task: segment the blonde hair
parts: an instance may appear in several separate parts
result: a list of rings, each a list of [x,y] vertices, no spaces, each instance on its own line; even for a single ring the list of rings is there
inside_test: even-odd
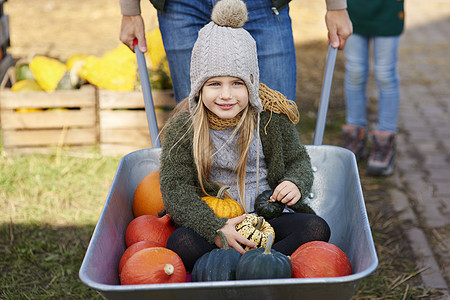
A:
[[[199,100],[192,117],[193,135],[194,133],[193,144],[193,153],[195,165],[197,166],[198,176],[202,191],[207,194],[203,184],[203,180],[209,181],[210,174],[214,157],[212,142],[210,136],[210,131],[207,114],[207,110],[202,101],[200,92]],[[236,147],[239,152],[239,159],[235,168],[235,172],[237,176],[237,187],[239,196],[244,209],[247,213],[245,195],[245,180],[247,160],[250,147],[257,121],[257,112],[252,106],[248,105],[243,111],[241,118],[231,136],[227,142],[230,141],[237,133],[238,137],[236,143]]]

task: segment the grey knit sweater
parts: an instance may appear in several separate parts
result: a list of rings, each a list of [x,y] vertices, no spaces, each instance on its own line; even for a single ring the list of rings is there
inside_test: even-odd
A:
[[[200,199],[204,196],[197,178],[197,172],[192,153],[192,143],[193,135],[192,130],[186,131],[190,124],[190,117],[188,112],[182,112],[175,116],[162,133],[162,146],[160,176],[161,190],[166,211],[177,225],[193,229],[210,243],[214,243],[217,230],[225,225],[227,218],[218,218],[205,202]],[[269,120],[271,112],[261,112],[260,127],[260,135],[265,163],[267,167],[267,181],[272,190],[283,181],[288,180],[296,184],[302,194],[301,200],[291,207],[294,211],[301,212],[314,213],[311,208],[302,201],[309,194],[313,181],[310,158],[305,147],[301,144],[297,130],[285,115],[273,113],[265,133],[263,128]],[[216,194],[219,188],[217,184],[204,182],[207,192],[212,195]]]
[[[264,155],[262,149],[261,140],[256,133],[256,129],[248,153],[246,168],[245,185],[245,199],[241,199],[239,193],[237,185],[237,176],[235,171],[236,165],[239,159],[239,152],[236,148],[237,135],[231,138],[234,128],[230,129],[218,130],[211,130],[210,134],[212,141],[214,154],[212,167],[210,177],[210,181],[219,182],[230,186],[229,192],[232,199],[236,200],[244,207],[246,207],[248,213],[254,213],[254,203],[257,196],[264,191],[271,189],[267,180],[267,166],[264,159]]]

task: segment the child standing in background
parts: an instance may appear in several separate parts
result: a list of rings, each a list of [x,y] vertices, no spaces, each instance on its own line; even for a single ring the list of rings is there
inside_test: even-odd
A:
[[[269,220],[275,232],[275,242],[272,248],[289,256],[302,244],[314,240],[328,241],[330,234],[329,226],[323,219],[316,215],[304,201],[310,191],[313,181],[310,158],[305,147],[301,144],[295,125],[298,121],[298,113],[295,103],[287,100],[284,96],[260,83],[257,56],[256,43],[247,31],[242,28],[248,18],[245,3],[240,0],[221,0],[214,7],[211,17],[212,21],[200,31],[192,52],[191,65],[191,88],[187,108],[174,115],[162,132],[162,146],[160,176],[161,188],[166,212],[179,227],[170,237],[166,246],[180,256],[189,272],[198,258],[217,247],[223,247],[216,231],[220,230],[226,235],[229,246],[244,254],[243,246],[256,247],[253,243],[236,231],[235,226],[245,219],[245,214],[232,219],[219,218],[201,197],[208,195],[215,195],[221,186],[230,186],[230,196],[241,204],[246,213],[254,213],[254,203],[257,196],[267,189],[273,190],[273,200],[287,204],[287,208],[279,217]]]
[[[378,127],[370,133],[372,145],[369,159],[367,172],[372,175],[391,175],[394,170],[395,149],[399,103],[400,99],[399,92],[399,81],[397,67],[398,46],[404,23],[404,13],[403,0],[348,0],[348,11],[353,24],[353,35],[349,37],[344,52],[346,60],[345,90],[346,108],[346,123],[343,127],[343,146],[353,151],[358,158],[362,156],[365,151],[367,135],[367,126],[366,111],[367,103],[366,88],[369,71],[369,53],[370,43],[373,42],[374,73],[379,92],[378,111]]]

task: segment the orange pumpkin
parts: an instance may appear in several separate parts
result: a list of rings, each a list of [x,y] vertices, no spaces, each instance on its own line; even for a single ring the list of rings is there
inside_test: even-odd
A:
[[[218,217],[230,219],[241,215],[245,212],[244,211],[241,205],[236,200],[229,198],[224,198],[224,194],[226,190],[230,188],[229,186],[222,186],[218,192],[216,197],[208,196],[202,197],[201,199],[206,202]]]
[[[156,170],[145,176],[138,185],[135,191],[133,201],[133,212],[135,217],[143,215],[152,215],[157,216],[158,212],[164,209],[164,205],[160,188],[159,174],[159,170]]]
[[[144,215],[136,218],[131,221],[127,227],[125,235],[125,241],[128,248],[133,244],[137,242],[147,240],[155,242],[163,246],[165,246],[169,237],[176,229],[168,215],[164,215],[163,217],[159,217],[151,215]]]
[[[123,267],[130,257],[134,255],[137,252],[143,249],[154,247],[164,247],[164,246],[160,244],[153,241],[149,241],[145,240],[146,241],[141,241],[133,244],[125,250],[119,262],[119,268],[118,266],[119,272],[119,277]]]
[[[331,277],[336,277],[350,275],[352,274],[352,269],[351,264],[347,256],[340,248],[333,244],[321,241],[313,241],[304,244],[297,248],[291,256],[291,260],[293,271],[293,278],[300,278]]]
[[[174,283],[186,281],[186,269],[180,257],[176,253],[169,249],[161,247],[145,248],[137,252],[132,256],[128,260],[125,264],[120,275],[120,280],[122,285],[142,284]]]

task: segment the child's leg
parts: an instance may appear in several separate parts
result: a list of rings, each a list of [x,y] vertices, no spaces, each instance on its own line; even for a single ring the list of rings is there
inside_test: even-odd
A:
[[[218,247],[209,243],[202,237],[192,230],[184,227],[179,227],[181,228],[176,229],[169,238],[166,247],[179,255],[183,262],[187,271],[191,272],[196,261],[198,259],[204,254]]]
[[[318,216],[310,214],[296,213],[284,213],[277,218],[269,220],[269,222],[275,230],[275,242],[272,248],[286,255],[291,255],[301,245],[310,241],[318,240],[327,242],[329,240],[331,232],[329,227],[325,220]]]
[[[399,92],[399,77],[397,67],[399,42],[400,36],[394,36],[390,37],[374,37],[374,71],[375,77],[379,91],[379,101],[378,105],[379,109],[378,130],[383,131],[397,132],[397,123],[400,97]]]
[[[344,81],[346,108],[346,123],[358,126],[366,127],[367,123],[366,116],[366,87],[369,70],[369,52],[370,38],[356,34],[353,34],[347,41],[344,52],[346,60],[345,65],[346,72]]]

